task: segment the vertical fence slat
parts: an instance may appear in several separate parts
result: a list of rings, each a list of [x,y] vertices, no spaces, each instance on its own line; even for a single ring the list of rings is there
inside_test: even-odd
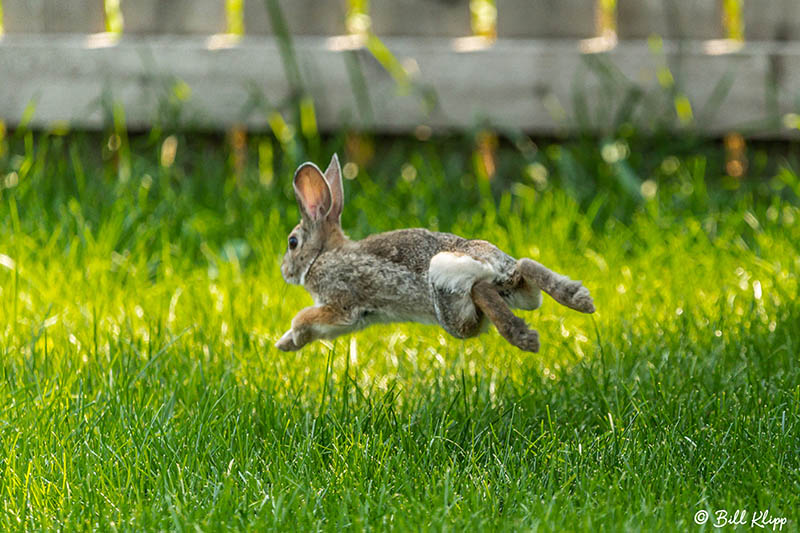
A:
[[[345,33],[345,20],[347,9],[346,0],[278,0],[278,4],[285,19],[288,27],[289,33],[293,35],[340,35]],[[245,34],[270,34],[274,33],[267,8],[267,0],[245,0],[244,8]]]
[[[470,9],[468,0],[370,0],[370,14],[373,32],[378,36],[391,35],[458,37],[472,35]]]
[[[671,39],[684,39],[695,40],[716,39],[724,37],[721,2],[714,0],[617,0],[618,19],[617,24],[617,34],[620,39],[643,39],[655,34]]]
[[[225,0],[121,0],[121,9],[124,27],[124,33],[137,34],[213,34],[225,32],[227,24],[225,6]]]
[[[3,0],[3,25],[5,33],[94,33],[104,31],[105,15],[103,0]]]
[[[498,37],[514,38],[588,38],[596,35],[595,18],[595,0],[497,0],[497,31]]]
[[[43,8],[43,0],[3,0],[4,31],[7,33],[40,33],[45,31]]]
[[[744,7],[745,37],[749,40],[776,40],[780,41],[800,39],[800,0],[747,0]]]

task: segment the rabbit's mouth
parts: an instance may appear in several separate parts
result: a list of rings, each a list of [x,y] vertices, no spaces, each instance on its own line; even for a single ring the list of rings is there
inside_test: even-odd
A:
[[[289,266],[285,262],[281,266],[281,272],[282,276],[287,283],[292,284],[299,284],[300,280],[298,274],[292,271]]]

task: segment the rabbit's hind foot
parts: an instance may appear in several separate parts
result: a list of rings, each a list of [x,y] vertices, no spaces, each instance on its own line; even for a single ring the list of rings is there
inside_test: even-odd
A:
[[[492,322],[496,327],[501,335],[510,343],[520,349],[531,352],[538,352],[540,347],[538,332],[529,328],[525,321],[513,314],[504,300],[491,282],[481,281],[473,285],[471,293],[474,303]]]
[[[522,258],[517,263],[517,269],[528,283],[533,283],[561,304],[575,310],[585,313],[594,313],[595,307],[592,298],[588,290],[580,281],[576,281],[555,272],[541,264],[529,258]]]

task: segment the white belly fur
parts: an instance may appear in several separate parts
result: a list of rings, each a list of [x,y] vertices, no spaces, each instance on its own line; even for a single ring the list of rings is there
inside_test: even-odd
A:
[[[519,289],[512,292],[505,299],[510,308],[526,310],[534,310],[539,308],[542,303],[542,295],[540,290],[536,287],[530,287],[526,290]]]

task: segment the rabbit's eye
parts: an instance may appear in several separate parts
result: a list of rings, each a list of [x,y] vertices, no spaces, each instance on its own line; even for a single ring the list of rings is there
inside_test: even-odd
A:
[[[296,237],[294,236],[290,236],[288,240],[288,242],[289,248],[293,250],[297,247],[298,241]]]

